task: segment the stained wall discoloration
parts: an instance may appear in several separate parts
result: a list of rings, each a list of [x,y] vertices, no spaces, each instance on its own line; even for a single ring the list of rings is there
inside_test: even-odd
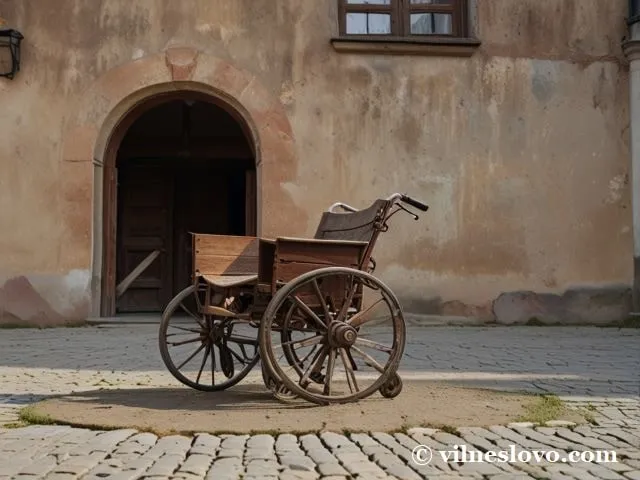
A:
[[[51,275],[41,276],[35,275],[28,278],[24,276],[13,277],[8,279],[0,279],[0,325],[49,327],[54,326],[79,324],[85,322],[89,313],[90,300],[89,279],[89,271],[74,270],[65,275]]]
[[[364,207],[376,198],[400,190],[423,199],[433,207],[419,222],[397,216],[376,250],[379,274],[409,306],[445,313],[494,317],[493,301],[502,293],[516,291],[559,293],[570,287],[629,284],[632,276],[628,164],[627,68],[622,59],[620,40],[625,32],[626,1],[574,0],[477,0],[475,29],[483,44],[472,58],[336,54],[328,41],[337,30],[335,2],[228,0],[179,2],[156,0],[149,2],[72,0],[19,2],[0,0],[0,14],[25,33],[23,68],[15,81],[0,81],[0,102],[3,106],[0,149],[0,274],[7,278],[48,277],[56,286],[41,295],[46,303],[66,289],[63,279],[73,269],[92,270],[93,165],[96,136],[125,84],[132,91],[155,81],[171,81],[170,72],[150,73],[145,62],[173,46],[187,47],[228,67],[210,70],[207,82],[236,85],[240,104],[267,97],[274,104],[253,119],[270,134],[261,146],[282,159],[269,167],[261,209],[265,234],[313,235],[321,210],[337,200]],[[71,297],[81,312],[91,300],[82,295]],[[109,87],[90,97],[104,76],[111,76]],[[88,95],[96,108],[83,110]],[[198,74],[200,64],[184,78]]]

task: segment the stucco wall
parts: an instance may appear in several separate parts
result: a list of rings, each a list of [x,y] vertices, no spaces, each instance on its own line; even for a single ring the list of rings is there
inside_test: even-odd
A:
[[[328,40],[337,33],[336,2],[293,0],[96,1],[74,0],[16,2],[0,0],[0,14],[25,34],[22,70],[14,81],[0,80],[0,133],[0,286],[0,322],[58,323],[88,316],[92,270],[92,171],[87,165],[64,161],[64,137],[92,86],[111,71],[162,53],[170,46],[185,45],[253,75],[263,89],[279,102],[290,124],[295,166],[270,177],[269,193],[261,207],[264,235],[313,235],[320,211],[338,199],[362,208],[377,198],[399,190],[426,201],[432,208],[418,222],[398,215],[377,247],[378,276],[387,282],[413,312],[476,316],[510,323],[540,316],[544,321],[605,322],[624,316],[628,301],[625,289],[632,277],[632,248],[628,169],[628,107],[627,71],[619,45],[625,31],[626,0],[476,0],[474,28],[483,44],[471,58],[335,53]],[[294,205],[299,212],[296,223],[278,211],[278,203]],[[509,293],[523,290],[560,295],[576,286],[580,292],[562,296]],[[25,308],[30,296],[39,300],[41,306]],[[584,293],[583,288],[607,288],[608,292]],[[251,95],[252,83],[242,91]]]

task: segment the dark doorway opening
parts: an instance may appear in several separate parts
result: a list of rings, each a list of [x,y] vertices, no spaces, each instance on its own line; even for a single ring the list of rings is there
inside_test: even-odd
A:
[[[146,111],[129,128],[120,145],[117,156],[117,224],[116,247],[116,284],[120,284],[131,272],[155,251],[161,252],[116,300],[116,313],[156,313],[162,311],[174,295],[192,282],[192,249],[190,232],[230,235],[255,235],[255,161],[252,146],[239,122],[221,106],[204,101],[180,99],[168,101]]]

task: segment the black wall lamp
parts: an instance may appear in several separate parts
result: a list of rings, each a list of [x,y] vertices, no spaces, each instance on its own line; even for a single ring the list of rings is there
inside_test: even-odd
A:
[[[20,69],[20,52],[21,42],[24,37],[19,31],[6,27],[5,22],[0,17],[0,77],[6,77],[10,79],[14,78],[16,74]]]

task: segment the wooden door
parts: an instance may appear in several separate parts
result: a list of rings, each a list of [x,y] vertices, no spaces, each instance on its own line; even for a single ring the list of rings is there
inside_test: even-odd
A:
[[[173,292],[176,294],[193,282],[192,275],[193,270],[192,259],[193,254],[191,233],[227,234],[229,229],[229,221],[227,213],[228,178],[223,174],[211,168],[189,169],[184,168],[174,173],[175,183],[174,221],[173,228],[174,232],[173,239],[175,247]]]
[[[163,310],[171,298],[173,289],[172,240],[172,210],[174,191],[172,176],[166,170],[150,167],[128,167],[121,170],[119,178],[118,193],[118,219],[117,279],[118,283],[155,250],[159,249],[161,254],[131,285],[116,302],[117,312],[157,312]]]

